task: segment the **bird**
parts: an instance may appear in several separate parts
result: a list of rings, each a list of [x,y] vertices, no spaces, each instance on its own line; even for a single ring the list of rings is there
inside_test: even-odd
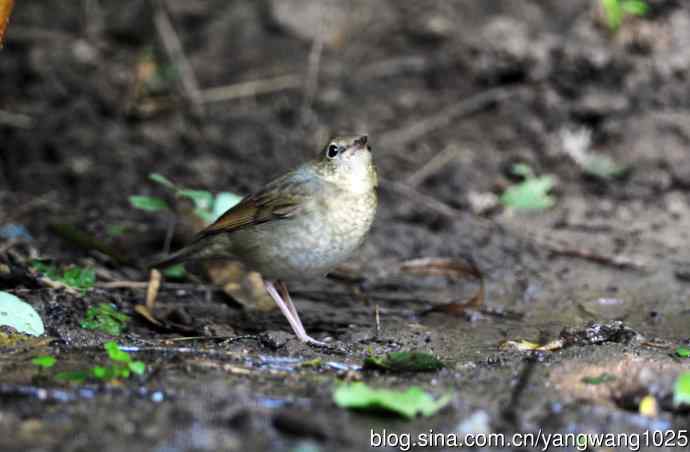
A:
[[[356,252],[364,241],[374,221],[378,203],[377,189],[378,177],[367,135],[335,136],[322,149],[316,158],[273,180],[229,209],[213,223],[197,234],[190,244],[149,266],[153,268],[162,268],[192,260],[229,259],[241,261],[247,269],[261,274],[267,292],[277,305],[300,341],[321,346],[327,345],[308,335],[288,291],[287,281],[302,281],[325,275]]]

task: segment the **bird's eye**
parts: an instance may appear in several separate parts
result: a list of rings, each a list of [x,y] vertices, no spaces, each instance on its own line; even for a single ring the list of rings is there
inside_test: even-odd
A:
[[[338,154],[339,149],[337,145],[333,144],[332,144],[328,146],[327,153],[327,157],[331,159],[335,158]]]

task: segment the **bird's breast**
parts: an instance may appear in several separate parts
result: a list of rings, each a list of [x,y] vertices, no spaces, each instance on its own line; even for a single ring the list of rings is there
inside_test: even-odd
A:
[[[233,239],[241,253],[244,261],[250,268],[261,273],[268,279],[300,279],[323,275],[348,258],[362,243],[373,222],[377,205],[376,192],[356,195],[348,193],[314,199],[304,208],[304,212],[294,218],[269,222],[245,231],[238,231]]]

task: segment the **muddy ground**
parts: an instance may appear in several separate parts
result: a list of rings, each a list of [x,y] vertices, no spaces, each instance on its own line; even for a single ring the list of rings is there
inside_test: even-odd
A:
[[[1,289],[16,294],[39,310],[52,343],[5,347],[0,356],[0,450],[202,451],[211,450],[343,451],[368,449],[370,431],[434,432],[635,432],[687,428],[689,415],[670,406],[673,381],[690,364],[673,356],[673,349],[690,338],[690,49],[690,4],[675,0],[650,0],[647,18],[627,18],[616,34],[607,29],[595,1],[377,1],[273,1],[169,0],[164,15],[150,1],[17,2],[0,60],[0,225],[23,225],[31,236],[0,237]],[[146,282],[149,276],[138,264],[163,250],[169,218],[132,209],[127,201],[131,194],[165,194],[146,177],[156,171],[189,188],[247,193],[314,153],[331,134],[341,131],[367,131],[381,177],[379,212],[369,240],[338,277],[291,286],[308,332],[335,347],[325,351],[298,343],[280,313],[249,310],[199,277],[163,284],[154,313],[177,327],[158,328],[133,312],[146,296],[142,287],[113,288],[111,282]],[[78,327],[88,307],[107,301],[134,317],[128,331],[116,340],[149,365],[147,375],[112,384],[62,384],[39,374],[30,358],[39,354],[57,355],[61,371],[103,360],[100,345],[111,337]],[[331,394],[338,380],[359,379],[378,387],[420,386],[436,395],[454,391],[451,405],[433,417],[407,421],[390,416],[346,411],[334,405]],[[554,208],[526,213],[501,208],[494,197],[517,180],[509,169],[519,161],[556,178]],[[429,308],[472,298],[479,285],[470,278],[414,275],[400,271],[402,262],[419,258],[473,259],[485,277],[484,303],[461,311],[421,314]],[[359,370],[366,353],[413,349],[436,353],[448,366],[438,372],[394,374]],[[47,287],[27,269],[33,257],[96,268],[97,287],[83,294]],[[620,177],[605,179],[588,176],[566,152],[574,146],[609,157],[628,170]],[[223,96],[207,89],[278,77],[264,94]],[[500,346],[504,341],[523,339],[543,343],[561,338],[567,346],[555,351],[522,352]],[[67,224],[108,244],[109,253],[69,239],[55,224]],[[168,16],[187,58],[171,60],[160,19]],[[649,393],[660,403],[656,417],[640,416],[638,402]],[[582,378],[606,373],[617,378],[602,385],[584,385]],[[178,227],[173,247],[184,241],[185,225]],[[321,357],[321,366],[303,367],[301,363]],[[206,338],[179,342],[171,339],[195,336]]]

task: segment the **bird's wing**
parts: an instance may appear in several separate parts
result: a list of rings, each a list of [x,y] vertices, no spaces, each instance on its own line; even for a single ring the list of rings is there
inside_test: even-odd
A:
[[[214,235],[222,233],[230,233],[245,227],[272,221],[292,218],[301,212],[313,193],[317,190],[319,182],[311,178],[306,178],[297,173],[292,173],[275,180],[259,191],[245,198],[226,212],[215,222],[200,232],[197,236],[195,241]]]

